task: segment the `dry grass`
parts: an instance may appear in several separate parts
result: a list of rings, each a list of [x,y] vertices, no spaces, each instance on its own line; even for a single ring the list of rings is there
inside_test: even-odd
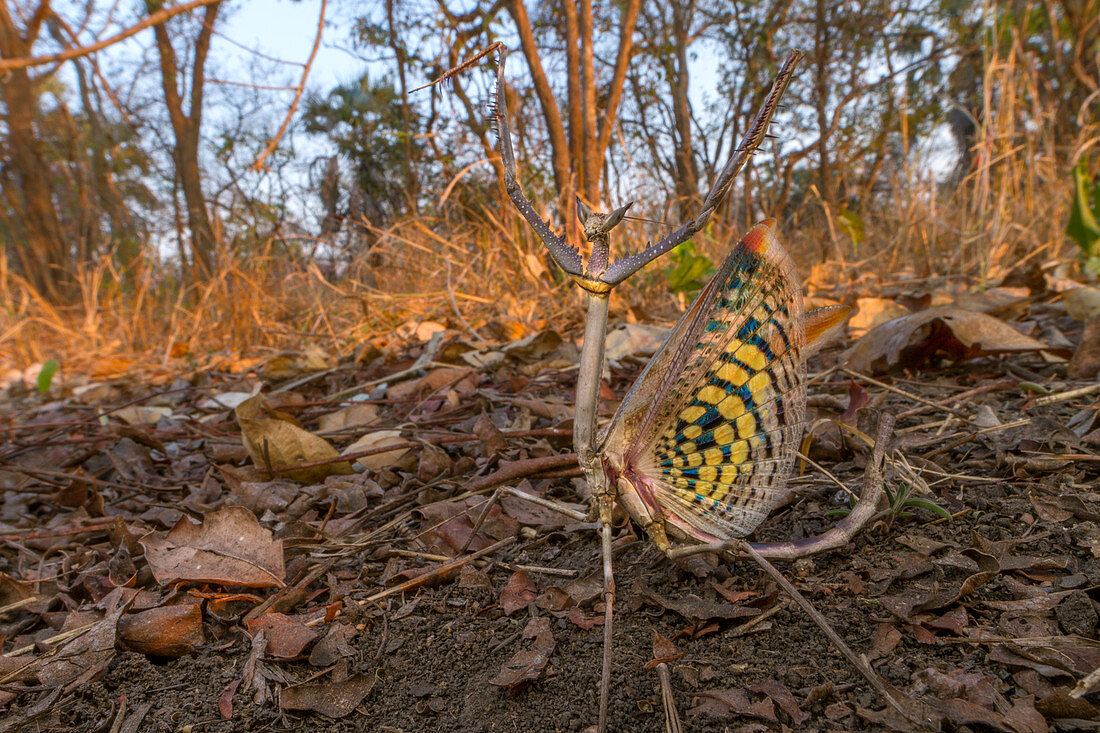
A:
[[[37,294],[0,259],[0,368],[9,369],[58,357],[68,372],[94,372],[102,360],[122,358],[155,367],[209,364],[214,355],[254,355],[316,343],[342,354],[409,321],[434,320],[483,338],[510,339],[545,326],[570,331],[584,316],[577,289],[554,281],[534,236],[503,201],[475,212],[460,212],[459,225],[423,217],[402,222],[378,234],[378,243],[337,278],[316,265],[294,266],[271,241],[245,257],[223,258],[216,278],[185,290],[152,263],[127,279],[128,289],[118,288],[119,277],[106,263],[82,270],[82,302],[70,310],[59,309]],[[978,285],[994,283],[1020,261],[1050,262],[1074,253],[1064,234],[1070,203],[1070,166],[1100,139],[1100,124],[1087,108],[1080,110],[1075,139],[1059,139],[1058,130],[1067,127],[1042,100],[1043,80],[1034,61],[1017,42],[1005,53],[991,53],[985,62],[985,97],[972,172],[953,193],[942,193],[925,170],[899,172],[888,193],[856,212],[864,223],[866,239],[855,247],[827,206],[814,217],[795,216],[784,235],[805,270],[824,253],[854,280],[870,271],[883,278],[902,271],[918,277],[961,276]],[[675,301],[654,268],[618,292],[613,304],[620,316],[628,306],[669,316]],[[719,222],[697,248],[718,259],[735,234]],[[616,230],[619,242],[640,242],[653,233],[634,221]]]

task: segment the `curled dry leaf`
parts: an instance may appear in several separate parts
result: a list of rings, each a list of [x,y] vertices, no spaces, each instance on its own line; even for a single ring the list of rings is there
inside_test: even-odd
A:
[[[801,710],[792,693],[780,682],[772,678],[750,686],[751,691],[765,695],[780,707],[791,719],[796,726],[800,726],[807,721],[810,715]]]
[[[268,471],[276,472],[306,483],[317,483],[332,475],[345,475],[353,473],[352,465],[344,461],[307,468],[295,469],[296,464],[312,462],[339,457],[340,453],[328,442],[294,424],[268,406],[261,395],[257,395],[241,403],[235,410],[242,433],[243,443],[256,466]]]
[[[241,507],[227,507],[205,516],[200,525],[183,516],[168,533],[153,532],[143,537],[140,542],[145,551],[145,556],[157,581],[164,584],[180,580],[216,583],[229,586],[262,587],[282,587],[285,573],[282,542],[273,538],[270,531],[262,527],[252,513]]]
[[[646,663],[645,668],[652,669],[662,663],[669,663],[675,661],[683,656],[683,652],[677,648],[673,642],[654,629],[654,636],[652,647],[653,659]]]
[[[1047,345],[1022,333],[1006,322],[985,314],[952,307],[942,307],[916,313],[894,319],[873,328],[843,354],[848,366],[855,371],[866,373],[883,373],[899,369],[920,367],[938,357],[945,356],[956,362],[988,354],[1035,351],[1047,349]]]
[[[201,608],[198,603],[186,603],[178,605],[158,607],[137,613],[123,616],[118,623],[119,642],[123,647],[136,652],[169,658],[177,658],[191,653],[205,641],[202,627]]]
[[[347,455],[387,447],[385,446],[408,443],[408,441],[400,436],[400,432],[393,430],[382,430],[366,434],[343,450],[343,454]],[[409,452],[410,448],[402,448],[391,451],[387,451],[356,459],[355,462],[366,469],[375,471],[391,467],[399,461]]]
[[[373,423],[378,419],[379,411],[376,405],[369,403],[358,403],[321,416],[319,420],[319,433],[326,433],[353,427]]]

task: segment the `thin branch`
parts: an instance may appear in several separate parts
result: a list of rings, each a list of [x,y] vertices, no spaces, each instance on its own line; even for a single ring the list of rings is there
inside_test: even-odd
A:
[[[743,138],[736,152],[719,175],[704,202],[702,211],[671,234],[637,254],[616,260],[607,270],[602,280],[611,285],[621,282],[653,260],[689,238],[704,227],[712,214],[728,192],[734,178],[763,141],[769,123],[802,55],[800,51],[792,51],[787,57],[776,78],[763,106]]]
[[[264,168],[264,162],[269,155],[273,153],[287,129],[299,103],[309,74],[320,44],[323,32],[327,0],[321,0],[317,30],[313,46],[309,57],[304,67],[301,78],[296,90],[294,98],[278,131],[252,165],[250,169],[255,172]]]
[[[89,45],[67,49],[61,52],[38,57],[25,57],[6,59],[0,59],[0,72],[67,61],[93,53],[132,37],[142,30],[162,24],[174,16],[187,12],[196,8],[222,2],[222,0],[193,0],[182,5],[166,8],[151,14],[136,24],[106,39]]]

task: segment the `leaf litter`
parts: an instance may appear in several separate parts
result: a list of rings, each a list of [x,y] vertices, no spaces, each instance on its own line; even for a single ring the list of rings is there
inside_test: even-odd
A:
[[[0,704],[7,731],[22,725],[90,732],[109,728],[120,713],[132,729],[171,730],[199,723],[218,731],[277,725],[466,729],[583,729],[595,720],[603,610],[594,526],[504,493],[485,511],[485,500],[502,484],[585,512],[585,488],[568,456],[576,343],[547,329],[512,342],[468,343],[463,332],[421,327],[341,359],[318,348],[147,381],[122,368],[96,383],[66,374],[41,394],[34,384],[10,386],[2,396],[4,441],[0,448]],[[795,583],[890,683],[935,709],[944,727],[1033,733],[1096,723],[1100,551],[1099,428],[1094,325],[1077,322],[1058,299],[1020,299],[1010,291],[948,302],[881,289],[872,296],[831,292],[822,297],[862,300],[861,340],[819,358],[812,410],[821,422],[803,451],[849,487],[857,486],[865,454],[851,430],[829,430],[837,422],[860,430],[868,407],[899,415],[889,482],[914,487],[953,516],[895,515],[839,551],[792,565]],[[654,666],[668,664],[678,704],[693,729],[911,729],[838,660],[813,627],[751,566],[701,561],[668,563],[631,526],[618,524],[615,549],[618,586],[612,719],[622,729],[659,730],[663,720]],[[761,539],[795,538],[819,533],[847,501],[832,480],[809,468],[793,481],[790,503],[761,530]],[[627,328],[617,345],[602,409],[609,416],[662,330]]]

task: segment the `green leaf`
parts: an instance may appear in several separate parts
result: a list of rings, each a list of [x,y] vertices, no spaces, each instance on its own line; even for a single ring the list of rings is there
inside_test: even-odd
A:
[[[865,239],[864,222],[856,213],[842,208],[837,215],[839,221],[851,238],[853,245],[857,245]]]
[[[1065,233],[1076,242],[1085,258],[1090,259],[1100,257],[1100,203],[1100,183],[1090,185],[1087,162],[1083,157],[1074,169],[1074,194],[1070,218]]]
[[[907,507],[922,509],[933,513],[947,519],[951,519],[951,515],[946,509],[932,501],[920,498],[910,498],[906,503]]]
[[[44,395],[49,389],[53,378],[59,367],[59,361],[55,359],[50,359],[44,363],[38,375],[36,382],[37,390]]]
[[[693,243],[689,241],[676,247],[669,255],[671,265],[665,269],[664,273],[669,289],[675,292],[693,292],[702,288],[713,269],[713,263],[705,256],[696,254]]]

